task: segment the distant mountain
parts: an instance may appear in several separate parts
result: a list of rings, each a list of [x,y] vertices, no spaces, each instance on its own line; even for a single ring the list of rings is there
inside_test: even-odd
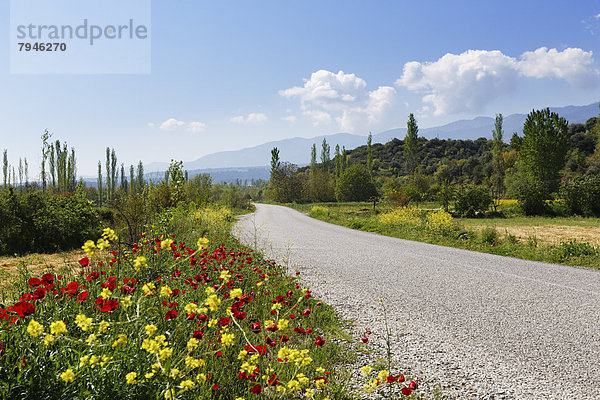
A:
[[[219,181],[216,177],[227,177],[227,181],[238,173],[241,180],[254,178],[258,179],[265,175],[263,170],[256,176],[250,175],[260,170],[253,170],[248,167],[263,167],[268,165],[271,157],[270,152],[273,147],[278,147],[281,159],[298,165],[308,164],[310,160],[310,148],[314,142],[317,146],[317,151],[320,155],[320,145],[325,137],[331,147],[332,155],[336,144],[351,149],[366,144],[366,136],[343,133],[307,138],[293,138],[270,142],[252,147],[234,151],[224,151],[203,156],[196,160],[184,163],[184,168],[189,171],[202,170],[211,174],[215,182]],[[429,139],[437,137],[441,139],[476,139],[480,137],[491,138],[494,125],[494,118],[488,117],[477,117],[470,120],[461,120],[437,127],[419,129],[419,135]],[[598,102],[584,106],[551,107],[551,111],[556,112],[571,123],[584,123],[590,118],[598,115]],[[509,141],[513,132],[522,133],[522,128],[526,118],[526,114],[511,114],[504,117],[504,141]],[[406,128],[398,128],[378,133],[373,135],[373,143],[385,143],[394,138],[404,138],[406,134]],[[168,163],[152,163],[145,166],[147,172],[165,171],[168,167]]]

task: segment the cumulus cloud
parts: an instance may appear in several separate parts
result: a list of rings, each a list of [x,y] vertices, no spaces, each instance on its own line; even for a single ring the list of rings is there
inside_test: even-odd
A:
[[[193,133],[200,133],[205,131],[206,129],[206,124],[201,122],[194,121],[189,123],[186,128],[189,131]]]
[[[185,125],[185,122],[177,120],[175,118],[171,118],[161,123],[160,128],[162,130],[172,131]]]
[[[298,86],[278,91],[281,96],[287,98],[299,98],[303,114],[310,118],[314,125],[327,125],[334,119],[342,130],[353,131],[365,129],[367,125],[380,123],[389,109],[395,102],[395,88],[384,86],[372,91],[368,91],[366,81],[352,73],[348,74],[341,71],[336,73],[325,70],[320,70],[311,74],[310,79],[304,79],[304,86]]]
[[[204,123],[196,121],[188,123],[178,120],[174,118],[170,118],[163,122],[159,125],[159,129],[167,131],[173,131],[184,128],[188,131],[193,133],[197,133],[204,132],[207,126]],[[152,129],[156,127],[156,124],[152,122],[148,123],[148,127]]]
[[[288,115],[290,116],[286,116],[282,117],[282,120],[289,122],[290,124],[294,124],[297,120],[297,117],[292,115]]]
[[[240,124],[258,124],[266,122],[269,118],[263,113],[250,113],[246,116],[238,116],[230,118],[230,122]]]
[[[468,111],[472,112],[481,111],[484,106],[494,98],[512,91],[517,87],[519,77],[538,78],[552,78],[561,79],[576,87],[583,88],[596,87],[600,82],[600,72],[594,63],[591,52],[586,52],[577,48],[569,48],[562,51],[542,47],[534,51],[523,53],[519,59],[508,56],[499,51],[470,50],[458,55],[449,53],[434,62],[409,62],[404,65],[402,76],[395,83],[412,91],[420,91],[424,93],[423,102],[432,106],[435,115],[440,115]]]

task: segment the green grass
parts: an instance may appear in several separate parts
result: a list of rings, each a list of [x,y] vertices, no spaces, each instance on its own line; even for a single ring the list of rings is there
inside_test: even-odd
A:
[[[429,243],[524,259],[589,267],[600,269],[600,250],[585,241],[574,240],[567,236],[555,241],[548,241],[547,237],[528,234],[520,236],[508,233],[511,227],[544,227],[555,225],[569,229],[593,229],[600,225],[599,220],[594,218],[570,218],[524,217],[520,216],[497,218],[456,219],[456,227],[454,231],[440,234],[426,229],[422,226],[388,225],[381,224],[377,216],[392,209],[391,205],[379,204],[374,211],[372,203],[321,203],[317,204],[286,205],[320,220],[360,230],[374,232],[388,236]],[[432,209],[439,208],[439,204],[432,203],[418,205],[423,215]],[[539,235],[545,234],[547,229],[538,228]],[[313,206],[324,208],[311,212]]]

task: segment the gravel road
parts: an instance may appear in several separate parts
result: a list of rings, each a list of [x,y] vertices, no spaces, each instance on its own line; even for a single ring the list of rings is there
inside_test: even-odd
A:
[[[393,331],[393,359],[402,372],[407,370],[420,380],[420,392],[429,393],[440,388],[447,397],[465,399],[600,399],[600,271],[521,260],[397,239],[349,229],[319,221],[285,207],[258,204],[256,213],[246,216],[236,225],[235,232],[243,242],[261,248],[267,255],[300,272],[305,285],[311,287],[314,295],[334,306],[344,318],[354,321],[356,332],[373,331],[371,343],[380,348],[383,344],[383,329],[377,300],[382,297],[388,308],[389,322]]]

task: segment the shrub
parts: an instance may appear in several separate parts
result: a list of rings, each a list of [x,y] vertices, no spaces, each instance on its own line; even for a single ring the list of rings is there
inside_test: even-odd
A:
[[[338,181],[336,187],[336,197],[338,201],[367,201],[379,195],[371,176],[364,165],[360,164],[356,164],[351,166],[343,172]]]
[[[426,219],[426,226],[428,230],[432,232],[441,234],[446,235],[456,230],[456,226],[451,215],[443,210],[439,210],[437,211],[428,213]]]
[[[484,243],[492,245],[496,244],[498,241],[498,233],[496,229],[491,227],[487,227],[482,230],[480,234],[481,238],[481,242]]]
[[[530,178],[525,178],[514,183],[514,194],[517,199],[519,208],[526,215],[541,215],[547,213],[547,206],[545,200],[549,199],[549,196],[543,184]]]
[[[309,215],[311,217],[316,218],[319,216],[329,216],[330,211],[329,208],[321,206],[312,206]]]
[[[460,216],[473,217],[484,212],[488,211],[492,203],[492,199],[488,189],[482,186],[468,185],[461,188],[456,195],[455,210]]]
[[[598,249],[592,246],[586,242],[578,242],[575,240],[570,240],[572,241],[562,243],[555,248],[555,255],[558,260],[565,260],[573,257],[588,256],[592,256],[598,254]]]
[[[577,177],[564,185],[560,191],[560,196],[564,201],[568,211],[571,214],[600,216],[600,176],[590,176]]]
[[[419,210],[413,206],[405,206],[407,207],[402,207],[390,212],[380,214],[378,217],[379,222],[384,225],[402,225],[415,227],[421,225],[421,218]]]

